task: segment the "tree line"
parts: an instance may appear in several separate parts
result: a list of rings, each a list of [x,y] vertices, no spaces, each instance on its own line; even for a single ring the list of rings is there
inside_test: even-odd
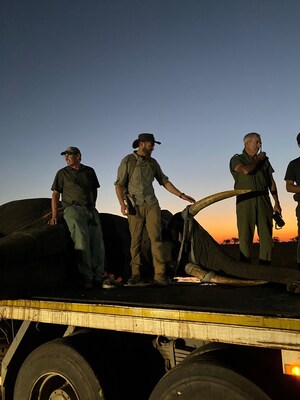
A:
[[[238,244],[239,242],[239,238],[235,237],[231,237],[233,238],[224,239],[222,243],[223,244]],[[292,238],[289,239],[288,242],[298,242],[299,238],[297,235],[296,237]],[[277,242],[281,242],[281,240],[277,237],[273,237],[273,241],[279,243]],[[259,243],[259,239],[258,238],[257,243]]]

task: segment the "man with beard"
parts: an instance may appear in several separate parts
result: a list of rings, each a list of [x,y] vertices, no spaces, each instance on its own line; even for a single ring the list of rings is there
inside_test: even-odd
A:
[[[127,281],[128,285],[136,285],[141,284],[143,280],[141,276],[141,246],[143,229],[146,228],[150,240],[154,271],[154,283],[162,286],[168,285],[169,280],[166,274],[166,267],[163,254],[163,246],[161,236],[161,212],[159,204],[154,191],[153,184],[154,178],[171,193],[191,203],[196,202],[193,198],[185,194],[176,188],[162,171],[160,166],[156,160],[151,157],[155,144],[162,144],[156,141],[153,134],[149,133],[141,133],[133,143],[132,147],[137,150],[123,158],[118,169],[117,179],[115,183],[116,192],[121,208],[121,213],[128,217],[129,226],[131,237],[131,278]]]

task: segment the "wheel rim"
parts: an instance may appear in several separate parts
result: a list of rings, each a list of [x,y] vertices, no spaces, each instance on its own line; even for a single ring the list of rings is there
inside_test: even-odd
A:
[[[30,399],[28,400],[80,400],[79,394],[75,388],[69,380],[65,377],[59,374],[52,372],[53,373],[48,373],[41,376],[39,378],[33,385],[31,392]]]

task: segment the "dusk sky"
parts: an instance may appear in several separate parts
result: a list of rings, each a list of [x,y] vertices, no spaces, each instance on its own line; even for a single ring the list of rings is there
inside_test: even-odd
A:
[[[0,0],[0,80],[0,129],[1,135],[0,204],[19,199],[43,197],[51,197],[51,187],[56,171],[66,165],[60,153],[68,146],[78,146],[82,153],[82,163],[94,167],[101,185],[97,205],[98,211],[121,215],[114,187],[118,166],[122,158],[133,150],[132,143],[140,132],[151,132],[162,144],[156,146],[153,154],[170,180],[179,190],[199,199],[214,193],[233,189],[233,180],[228,166],[231,156],[243,150],[243,135],[254,131],[262,134],[263,146],[273,167],[286,226],[273,234],[284,241],[297,236],[294,199],[285,189],[284,176],[288,162],[300,155],[296,140],[300,127],[299,115],[300,95],[300,0]],[[203,210],[196,218],[218,241],[237,236],[234,197]],[[188,204],[155,183],[154,187],[161,206],[176,214]]]

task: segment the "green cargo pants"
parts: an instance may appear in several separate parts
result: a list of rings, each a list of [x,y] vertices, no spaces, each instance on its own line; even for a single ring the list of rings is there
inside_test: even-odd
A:
[[[272,235],[273,219],[272,221],[273,210],[269,195],[262,195],[257,197],[252,198],[238,202],[236,206],[237,222],[239,241],[239,247],[242,254],[246,259],[250,260],[251,252],[251,246],[252,246],[255,229],[257,226],[257,233],[259,237],[259,242],[260,246],[259,255],[259,260],[269,262],[271,261],[273,245]]]

